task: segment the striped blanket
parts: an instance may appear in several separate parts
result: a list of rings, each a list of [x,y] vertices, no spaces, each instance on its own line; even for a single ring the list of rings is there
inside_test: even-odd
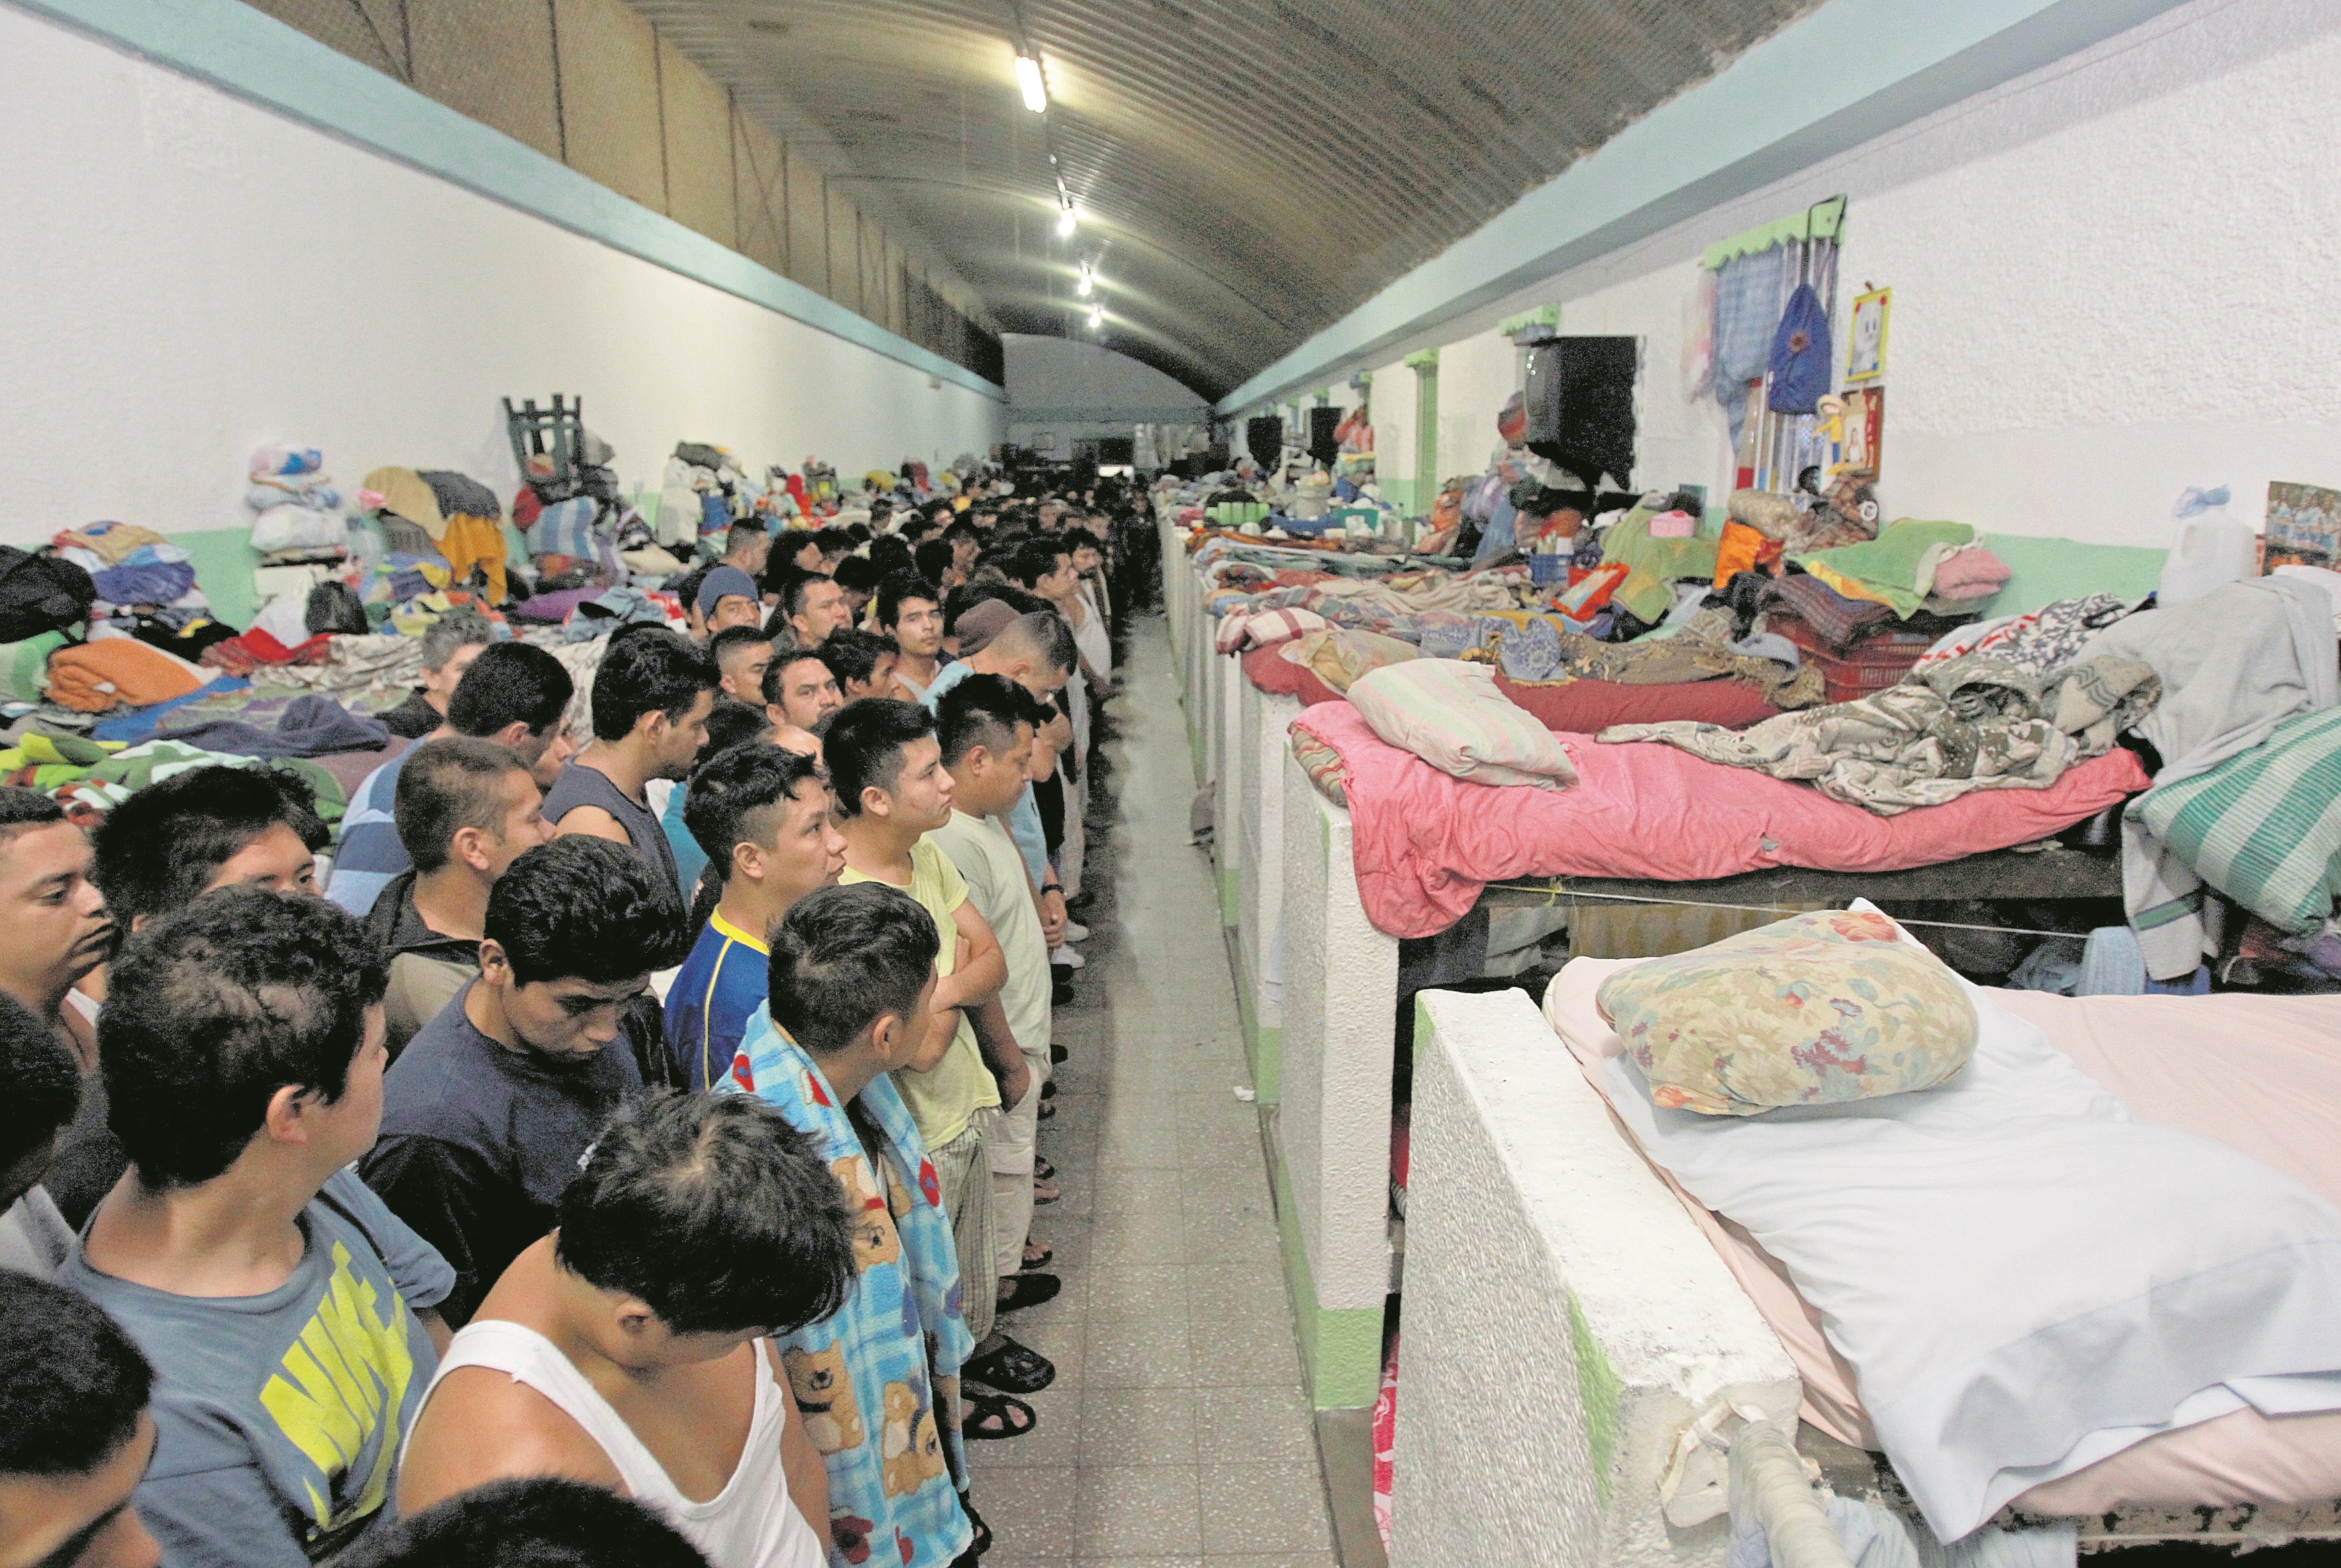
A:
[[[2156,837],[2204,883],[2290,933],[2308,935],[2331,915],[2341,890],[2341,709],[2328,709],[2280,722],[2266,742],[2203,774],[2150,790],[2129,803],[2125,815]],[[2143,932],[2200,905],[2200,890],[2130,913],[2131,924]]]

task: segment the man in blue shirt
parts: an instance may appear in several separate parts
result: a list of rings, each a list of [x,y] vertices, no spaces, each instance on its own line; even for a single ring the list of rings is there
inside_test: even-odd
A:
[[[445,723],[425,739],[461,737],[485,739],[512,750],[543,789],[558,777],[573,751],[561,722],[574,692],[571,677],[549,651],[531,644],[505,641],[483,650],[472,662],[449,701]],[[348,801],[325,897],[364,919],[384,888],[413,864],[395,829],[394,810],[398,776],[412,748],[369,773]]]
[[[844,840],[832,824],[832,795],[813,759],[755,740],[717,754],[693,773],[685,809],[686,824],[722,880],[722,898],[666,994],[666,1041],[685,1082],[694,1090],[707,1090],[728,1071],[750,1019],[767,999],[770,929],[797,901],[820,888],[834,885],[844,867]]]

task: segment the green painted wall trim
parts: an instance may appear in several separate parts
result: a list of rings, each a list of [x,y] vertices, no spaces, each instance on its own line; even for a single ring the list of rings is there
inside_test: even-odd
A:
[[[1322,1410],[1360,1408],[1373,1405],[1380,1390],[1384,1312],[1374,1308],[1328,1309],[1318,1306],[1312,1276],[1298,1226],[1292,1194],[1280,1149],[1276,1179],[1279,1222],[1288,1288],[1296,1318],[1304,1380],[1313,1408]]]
[[[1260,1018],[1253,988],[1255,981],[1243,968],[1238,946],[1237,988],[1240,1017],[1257,1104],[1264,1107],[1279,1103],[1280,1092],[1280,1027],[1264,1025]]]
[[[335,51],[239,0],[14,0],[17,5],[351,143],[995,401],[1006,402],[1004,389],[560,163]]]
[[[1223,928],[1234,928],[1240,922],[1240,879],[1237,868],[1222,863],[1218,872],[1220,916]]]
[[[1573,1292],[1564,1292],[1580,1408],[1586,1424],[1588,1446],[1600,1504],[1606,1510],[1610,1499],[1611,1475],[1622,1384],[1587,1322],[1580,1303]]]
[[[1404,367],[1420,372],[1427,370],[1435,371],[1439,364],[1439,352],[1436,347],[1407,355],[1402,362]]]
[[[1499,335],[1509,337],[1533,327],[1559,327],[1560,312],[1559,304],[1548,304],[1524,313],[1509,318],[1500,323],[1497,330]]]
[[[1564,271],[1600,257],[2162,15],[2181,0],[1963,0],[1957,5],[1912,5],[1909,0],[1832,0],[1747,51],[1713,76],[1652,109],[1604,144],[1232,391],[1220,406],[1230,411],[1318,381]]]

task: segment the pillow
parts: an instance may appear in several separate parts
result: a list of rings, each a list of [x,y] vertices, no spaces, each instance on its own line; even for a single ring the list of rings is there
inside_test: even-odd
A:
[[[1434,767],[1460,779],[1490,785],[1522,784],[1555,790],[1578,781],[1573,763],[1551,730],[1500,694],[1489,664],[1426,658],[1368,671],[1350,684],[1347,695],[1370,727],[1387,744],[1412,752]]]
[[[1614,973],[1599,988],[1597,1004],[1647,1079],[1657,1105],[1712,1116],[1751,1116],[1783,1106],[1846,1102],[1932,1087],[1957,1074],[1974,1053],[1979,1027],[1973,1004],[1951,970],[1875,909],[1802,914],[1690,952],[1650,960]]]

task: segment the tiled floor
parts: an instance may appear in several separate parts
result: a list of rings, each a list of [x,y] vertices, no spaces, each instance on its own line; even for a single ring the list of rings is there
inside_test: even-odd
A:
[[[1332,1537],[1286,1297],[1254,1107],[1232,1092],[1250,1084],[1208,859],[1188,841],[1193,775],[1166,640],[1157,618],[1139,625],[1117,716],[1122,738],[1112,747],[1114,800],[1091,813],[1090,885],[1097,890],[1074,1005],[1058,1011],[1056,1037],[1073,1053],[1058,1073],[1057,1116],[1041,1126],[1041,1151],[1057,1168],[1064,1199],[1036,1211],[1035,1236],[1055,1249],[1065,1292],[1055,1301],[1002,1320],[1006,1330],[1057,1363],[1054,1385],[1031,1398],[1041,1424],[1025,1438],[971,1444],[975,1503],[997,1534],[986,1568],[1062,1568],[1096,1562],[1137,1568],[1333,1568]]]

